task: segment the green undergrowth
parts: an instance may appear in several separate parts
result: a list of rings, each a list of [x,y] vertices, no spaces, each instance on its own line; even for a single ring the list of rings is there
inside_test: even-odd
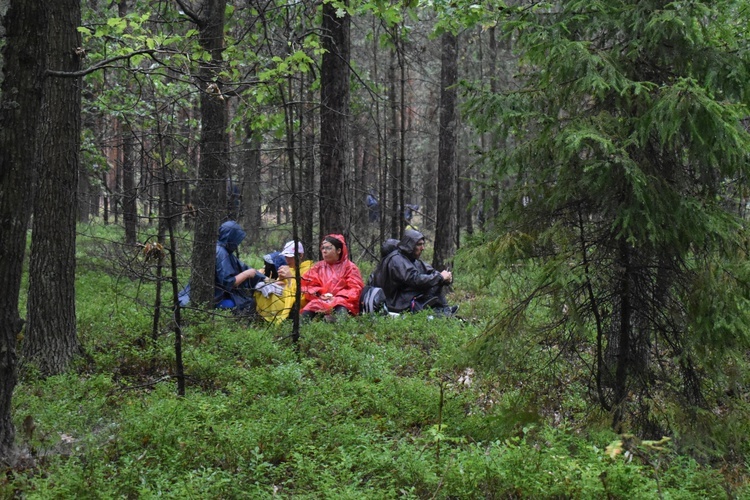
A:
[[[81,266],[77,292],[79,332],[85,353],[69,373],[43,380],[24,372],[14,396],[14,419],[24,460],[0,477],[0,498],[334,498],[338,499],[443,498],[739,498],[747,494],[743,468],[727,463],[725,468],[705,465],[679,452],[673,440],[656,445],[616,435],[607,429],[607,418],[592,410],[573,379],[557,394],[538,394],[533,384],[508,386],[500,373],[484,372],[473,366],[465,348],[479,333],[502,301],[501,289],[462,283],[460,270],[452,299],[461,302],[460,319],[434,318],[424,314],[394,318],[372,316],[352,318],[333,324],[318,322],[303,325],[296,345],[290,338],[291,326],[251,323],[228,316],[186,311],[182,332],[187,394],[178,398],[174,376],[174,333],[171,315],[164,312],[155,338],[153,330],[153,284]],[[31,418],[35,424],[31,432],[23,423]]]

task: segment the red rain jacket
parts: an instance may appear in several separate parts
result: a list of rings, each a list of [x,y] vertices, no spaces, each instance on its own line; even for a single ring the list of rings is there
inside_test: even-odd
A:
[[[323,260],[316,262],[313,266],[302,278],[302,292],[306,294],[308,302],[302,311],[330,313],[334,307],[341,305],[347,308],[351,314],[355,315],[359,314],[359,298],[364,285],[359,268],[348,258],[348,250],[343,236],[338,234],[331,234],[330,236],[340,240],[343,244],[340,260],[332,265]],[[326,293],[330,293],[334,295],[333,299],[329,301],[322,300],[319,296]]]

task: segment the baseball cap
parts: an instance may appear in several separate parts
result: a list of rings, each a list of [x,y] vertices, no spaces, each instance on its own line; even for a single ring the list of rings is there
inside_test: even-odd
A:
[[[285,257],[294,257],[294,241],[290,241],[285,244],[281,253]],[[297,250],[300,255],[304,254],[304,250],[303,246],[301,242],[297,242]]]

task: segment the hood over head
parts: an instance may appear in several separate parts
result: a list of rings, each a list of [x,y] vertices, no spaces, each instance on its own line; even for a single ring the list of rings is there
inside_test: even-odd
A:
[[[409,256],[413,256],[418,241],[425,239],[424,235],[420,232],[412,229],[407,229],[404,233],[398,245],[398,249]]]
[[[235,251],[246,236],[245,232],[237,222],[231,220],[223,223],[219,230],[218,244],[222,245],[231,253]]]
[[[341,249],[342,249],[340,261],[343,261],[348,258],[348,251],[346,243],[343,235],[339,234],[329,234],[322,239],[331,238],[338,240],[342,245]]]
[[[381,258],[386,256],[398,248],[399,240],[393,238],[389,238],[382,243],[381,248]]]

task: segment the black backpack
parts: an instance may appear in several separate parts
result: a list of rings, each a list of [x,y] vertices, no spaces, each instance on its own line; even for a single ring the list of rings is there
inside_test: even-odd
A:
[[[373,313],[387,313],[386,299],[385,294],[382,288],[369,285],[366,285],[363,289],[360,298],[360,314]]]

